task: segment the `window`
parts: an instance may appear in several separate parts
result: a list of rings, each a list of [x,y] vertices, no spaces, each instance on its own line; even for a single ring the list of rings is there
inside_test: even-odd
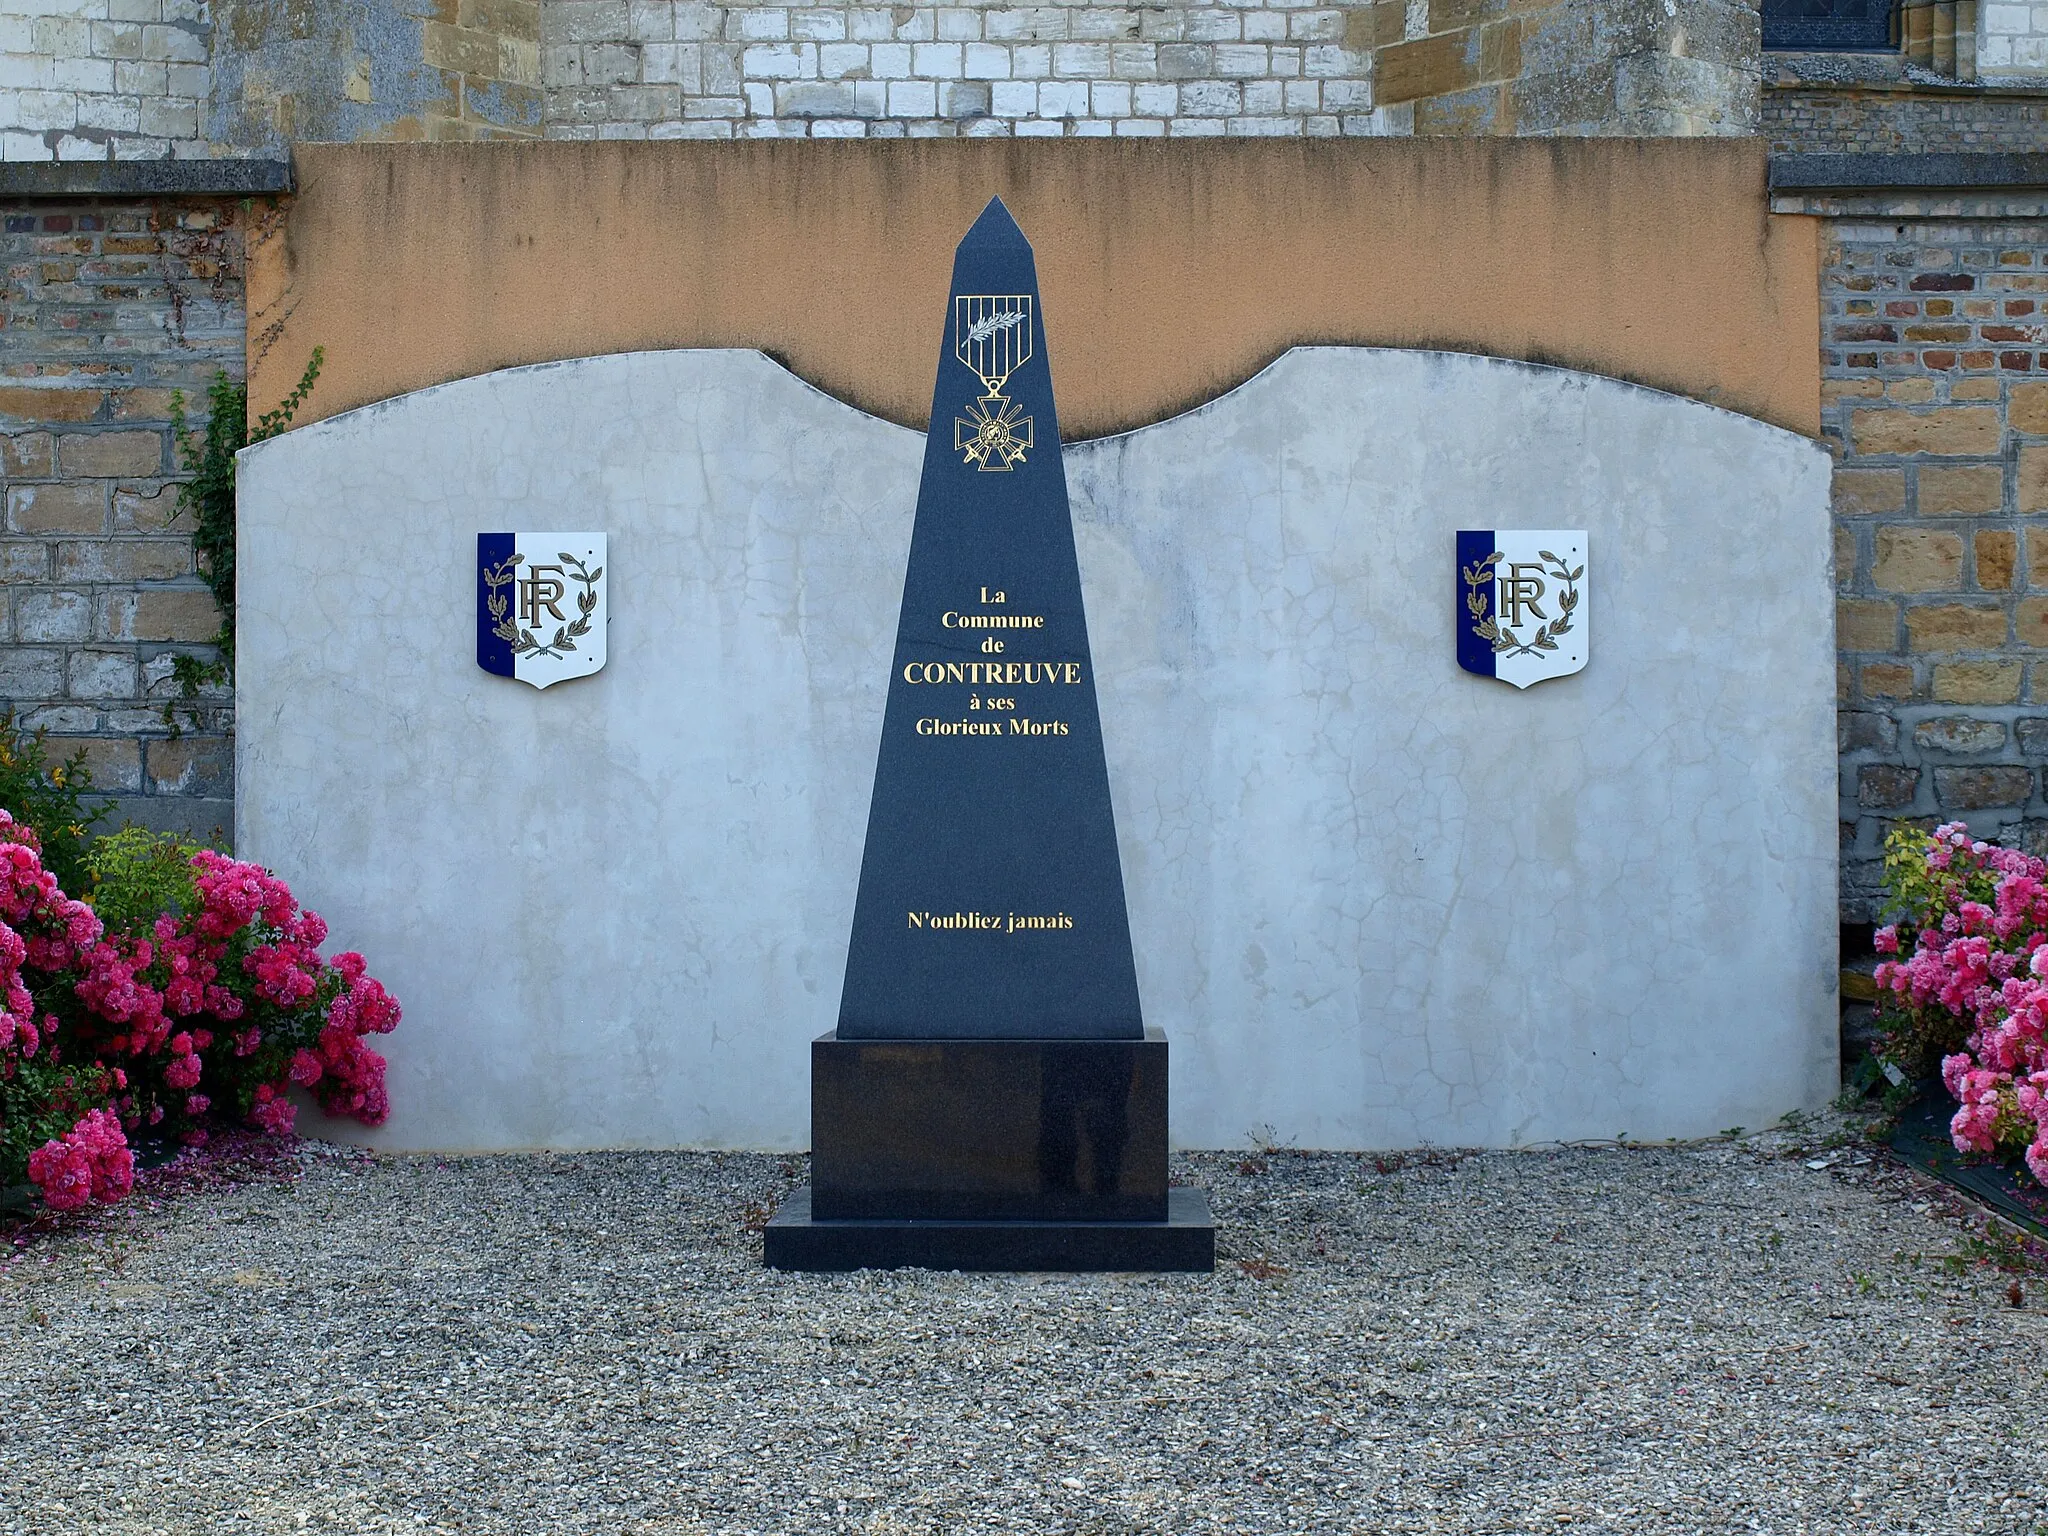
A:
[[[1893,51],[1898,47],[1893,28],[1894,0],[1762,0],[1763,48],[1773,50]]]

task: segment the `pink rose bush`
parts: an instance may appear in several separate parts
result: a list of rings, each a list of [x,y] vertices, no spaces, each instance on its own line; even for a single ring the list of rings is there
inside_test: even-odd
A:
[[[64,1137],[48,1141],[28,1158],[29,1179],[41,1188],[46,1203],[54,1210],[76,1209],[94,1201],[109,1202],[126,1197],[132,1187],[134,1160],[118,1118],[107,1110],[89,1110]]]
[[[2019,1155],[2035,1178],[2048,1185],[2048,948],[2048,864],[2024,853],[1972,839],[1960,822],[1926,833],[1905,829],[1894,832],[1887,851],[1888,884],[1903,920],[1878,930],[1874,946],[1888,958],[1875,970],[1888,1034],[1883,1056],[1911,1074],[1938,1060],[1941,1079],[1959,1106],[1950,1125],[1956,1148],[1991,1155]]]
[[[326,924],[298,906],[287,885],[259,867],[204,849],[190,859],[190,903],[125,932],[109,932],[91,906],[67,896],[43,867],[35,834],[0,809],[0,1189],[26,1176],[53,1210],[121,1199],[133,1183],[128,1134],[144,1130],[195,1145],[206,1141],[208,1117],[240,1120],[274,1136],[289,1135],[294,1123],[293,1082],[305,1088],[326,1113],[376,1125],[386,1119],[385,1060],[367,1041],[396,1027],[401,1009],[353,952],[323,959]]]

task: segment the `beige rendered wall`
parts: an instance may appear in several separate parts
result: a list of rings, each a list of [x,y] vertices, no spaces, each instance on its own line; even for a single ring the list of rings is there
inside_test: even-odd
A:
[[[923,425],[954,246],[990,195],[1003,195],[1036,246],[1065,435],[1072,441],[1156,421],[1227,390],[1297,343],[1427,346],[1552,362],[1678,392],[1811,435],[1818,430],[1817,220],[1767,214],[1765,146],[1754,140],[1440,140],[1255,142],[569,143],[301,146],[298,194],[281,226],[252,252],[249,281],[251,405],[260,410],[286,394],[316,344],[328,364],[302,422],[423,387],[508,366],[633,349],[759,347],[826,391],[897,423]]]

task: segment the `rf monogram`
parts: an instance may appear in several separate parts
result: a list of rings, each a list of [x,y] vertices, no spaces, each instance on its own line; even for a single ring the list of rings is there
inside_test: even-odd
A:
[[[1507,575],[1498,580],[1499,600],[1505,620],[1511,627],[1522,624],[1525,606],[1534,617],[1547,620],[1550,616],[1540,607],[1539,600],[1545,595],[1546,585],[1541,574],[1543,567],[1539,562],[1513,562],[1506,566]]]
[[[541,624],[543,612],[559,621],[567,618],[558,605],[566,592],[564,579],[565,567],[558,565],[529,565],[526,573],[518,581],[519,614],[522,623],[536,625]]]

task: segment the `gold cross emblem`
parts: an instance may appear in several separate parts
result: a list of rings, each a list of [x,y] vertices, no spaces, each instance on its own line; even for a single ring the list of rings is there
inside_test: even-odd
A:
[[[1033,418],[1021,415],[1018,403],[994,394],[968,404],[966,418],[955,418],[956,450],[964,452],[965,461],[983,471],[1006,471],[1026,459],[1026,451],[1033,446]]]

